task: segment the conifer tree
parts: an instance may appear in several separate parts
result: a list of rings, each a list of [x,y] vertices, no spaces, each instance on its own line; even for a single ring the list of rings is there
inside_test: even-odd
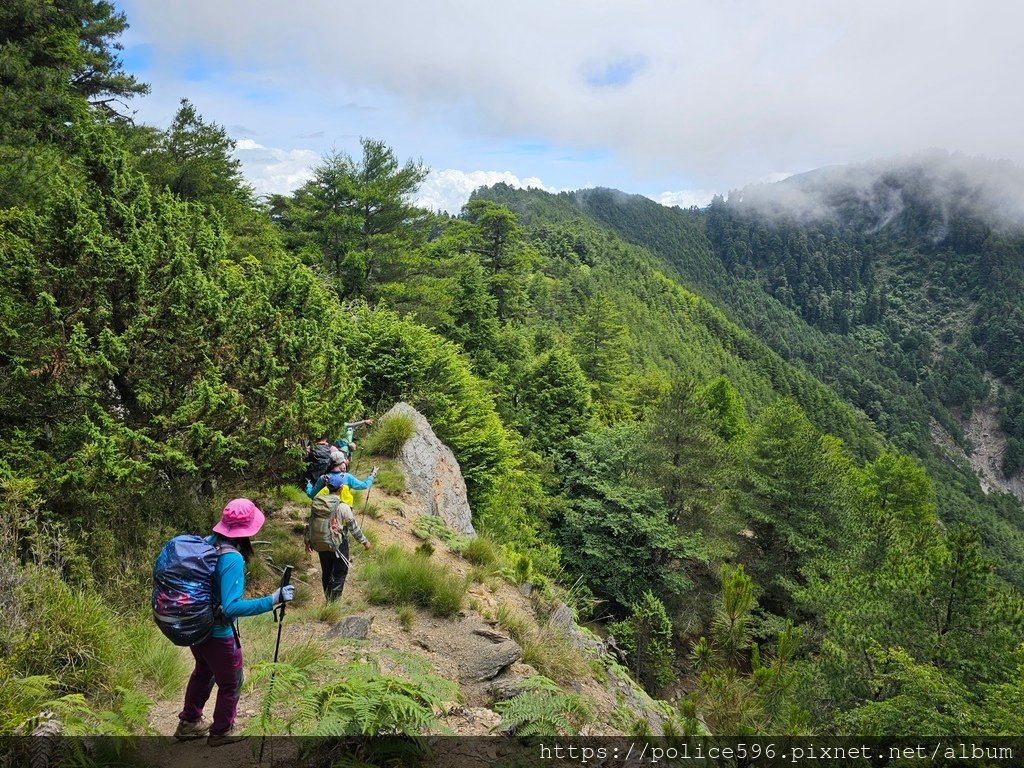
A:
[[[591,298],[573,333],[573,349],[594,390],[594,398],[605,422],[612,423],[622,417],[626,409],[623,401],[622,383],[630,368],[628,332],[614,303],[604,294],[597,294]]]
[[[589,387],[577,360],[560,346],[542,354],[535,360],[522,380],[519,398],[523,415],[523,429],[540,451],[547,452],[556,451],[571,438],[583,434],[588,428],[592,419],[593,411]]]
[[[752,641],[751,612],[756,606],[752,582],[742,565],[733,568],[723,564],[721,576],[722,599],[716,611],[710,637],[701,637],[691,651],[690,658],[700,675],[697,687],[681,707],[690,731],[696,732],[697,715],[713,735],[799,734],[806,724],[806,713],[794,705],[793,694],[797,679],[794,658],[801,634],[787,621],[778,634],[774,652],[762,657],[759,646]]]
[[[251,206],[254,191],[243,180],[240,161],[233,154],[236,144],[228,135],[223,126],[204,120],[189,99],[182,99],[171,125],[164,131],[147,130],[149,146],[141,147],[140,169],[147,174],[153,187],[158,191],[166,187],[174,194],[186,200],[200,201],[221,209],[229,199]]]
[[[626,424],[591,431],[572,441],[558,465],[561,489],[564,495],[564,514],[558,525],[558,535],[567,569],[580,577],[595,594],[610,601],[615,611],[623,611],[641,600],[647,590],[669,603],[674,603],[693,586],[686,569],[706,556],[699,534],[681,532],[669,519],[669,513],[658,490],[644,484],[644,455],[640,448],[645,436],[636,426]]]
[[[608,630],[615,638],[618,645],[627,655],[634,678],[641,682],[648,691],[655,694],[675,679],[673,638],[672,625],[664,605],[651,591],[646,591],[639,600],[630,606],[630,614],[625,620],[610,624]]]
[[[0,91],[0,144],[21,144],[59,140],[63,143],[73,135],[67,123],[82,115],[86,104],[99,108],[107,115],[117,115],[126,107],[124,100],[149,91],[148,87],[123,72],[117,52],[123,47],[118,38],[128,26],[125,15],[105,0],[10,0],[0,5],[0,68],[4,84]]]
[[[487,274],[491,292],[495,299],[498,320],[504,321],[521,315],[526,307],[528,297],[525,288],[526,276],[530,260],[530,253],[523,242],[523,229],[515,214],[505,206],[480,198],[473,198],[464,207],[465,218],[476,227],[476,235],[470,249],[479,256]]]
[[[845,488],[849,471],[848,460],[843,457],[838,439],[818,434],[798,405],[791,400],[782,400],[765,409],[754,424],[749,441],[748,466],[742,485],[751,520],[752,544],[757,552],[750,560],[751,571],[765,592],[761,602],[768,609],[785,615],[792,607],[792,591],[803,579],[801,571],[811,558],[828,548],[845,546],[830,537],[844,500],[850,497]]]
[[[427,170],[421,163],[410,160],[401,165],[393,150],[377,139],[362,138],[362,154],[359,161],[340,151],[327,156],[314,171],[314,176],[290,198],[277,198],[272,213],[285,231],[286,240],[295,251],[311,244],[319,249],[323,263],[338,280],[341,296],[363,295],[373,298],[376,284],[395,278],[395,270],[401,270],[402,256],[423,233],[417,225],[424,221],[426,212],[411,204],[411,197],[426,176]]]
[[[731,382],[725,377],[718,377],[701,389],[700,394],[707,404],[709,411],[715,416],[714,429],[719,436],[727,442],[744,438],[749,430],[743,403]]]
[[[738,515],[735,497],[735,465],[724,441],[715,431],[713,415],[694,381],[686,378],[677,378],[645,423],[645,440],[641,452],[644,462],[644,474],[661,492],[668,509],[670,521],[682,531],[701,533],[712,556],[718,558],[735,553],[742,522]]]

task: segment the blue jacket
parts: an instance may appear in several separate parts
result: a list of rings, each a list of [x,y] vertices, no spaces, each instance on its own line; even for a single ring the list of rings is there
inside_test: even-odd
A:
[[[235,551],[228,550],[219,557],[213,579],[214,594],[219,596],[221,606],[227,619],[233,623],[238,617],[256,615],[273,610],[272,596],[243,600],[245,580],[245,564],[243,556]],[[213,628],[212,637],[219,638],[231,638],[233,634],[230,624],[218,624]],[[206,539],[215,546],[221,538],[215,534]]]
[[[363,490],[368,489],[372,486],[374,478],[370,474],[365,481],[361,481],[353,475],[349,473],[344,473],[344,484],[350,488],[357,490]],[[322,489],[326,486],[325,475],[321,475],[317,480],[316,484],[312,486],[311,490],[307,492],[307,496],[313,498],[317,496]]]

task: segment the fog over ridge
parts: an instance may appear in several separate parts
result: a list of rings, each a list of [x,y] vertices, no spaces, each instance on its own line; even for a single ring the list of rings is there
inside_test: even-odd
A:
[[[939,150],[875,160],[859,164],[826,166],[770,184],[754,184],[729,193],[730,204],[758,214],[792,219],[802,223],[825,220],[855,225],[867,231],[878,230],[889,224],[910,206],[926,210],[935,218],[934,237],[944,237],[943,229],[954,215],[967,216],[978,219],[997,230],[1024,226],[1024,169],[1009,160],[995,160]]]

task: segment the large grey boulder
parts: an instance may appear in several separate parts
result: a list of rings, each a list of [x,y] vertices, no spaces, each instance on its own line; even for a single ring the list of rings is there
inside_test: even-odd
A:
[[[509,666],[522,658],[522,649],[515,641],[509,640],[481,648],[479,652],[470,658],[464,659],[460,665],[460,678],[466,682],[483,682],[494,678]]]
[[[405,443],[396,458],[405,476],[407,488],[421,500],[423,513],[438,516],[443,519],[448,527],[462,535],[475,536],[465,484],[458,462],[450,449],[438,439],[426,418],[409,404],[400,402],[383,416],[382,420],[394,415],[402,415],[411,418],[415,432]]]

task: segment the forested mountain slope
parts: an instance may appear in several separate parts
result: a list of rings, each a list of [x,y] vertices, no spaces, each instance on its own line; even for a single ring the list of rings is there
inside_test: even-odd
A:
[[[1019,331],[1019,314],[1002,282],[1014,285],[1024,260],[1005,207],[979,208],[978,198],[995,200],[996,188],[983,185],[994,173],[986,164],[931,156],[911,165],[852,172],[856,185],[836,169],[791,180],[785,184],[746,191],[732,203],[718,199],[705,211],[668,209],[645,198],[602,188],[558,196],[557,204],[544,192],[503,189],[489,191],[531,220],[585,215],[659,257],[660,267],[711,299],[723,312],[787,360],[814,375],[871,420],[890,441],[922,458],[935,480],[940,513],[947,521],[964,521],[980,529],[989,548],[1000,556],[1002,572],[1019,583],[1023,515],[1019,501],[1001,493],[983,494],[969,465],[932,440],[937,428],[971,451],[963,432],[973,409],[997,408],[1009,437],[1003,472],[1015,473],[1017,394],[1006,350]],[[967,250],[961,232],[975,229],[974,251]],[[818,189],[829,178],[829,195]],[[925,230],[946,239],[922,236]],[[958,188],[948,176],[962,179]]]
[[[145,705],[134,685],[152,660],[142,624],[153,557],[172,532],[208,530],[225,500],[239,494],[278,504],[303,469],[301,437],[340,433],[346,420],[410,401],[457,456],[490,572],[466,568],[467,579],[503,579],[568,604],[598,632],[614,634],[633,675],[654,695],[681,697],[664,721],[687,733],[1021,733],[1024,529],[1017,500],[982,493],[975,477],[930,448],[931,420],[955,435],[986,374],[1004,379],[1004,424],[1014,429],[1019,241],[1011,228],[958,214],[943,231],[926,204],[931,177],[895,188],[924,190],[893,217],[870,219],[873,203],[848,219],[770,218],[742,201],[714,203],[707,212],[675,210],[606,190],[556,195],[497,187],[477,193],[456,217],[434,215],[411,202],[428,169],[399,159],[384,142],[364,137],[358,157],[334,153],[294,192],[259,201],[245,183],[225,128],[204,119],[186,99],[167,130],[137,125],[109,106],[144,88],[122,74],[114,52],[126,20],[107,3],[20,0],[0,10],[5,80],[0,111],[0,547],[5,624],[0,633],[0,707],[19,728],[51,697],[79,693],[125,717]],[[381,554],[365,565],[370,572],[410,558]],[[276,562],[304,556],[278,540]],[[564,681],[540,698],[568,703]],[[358,679],[329,681],[350,695]]]

